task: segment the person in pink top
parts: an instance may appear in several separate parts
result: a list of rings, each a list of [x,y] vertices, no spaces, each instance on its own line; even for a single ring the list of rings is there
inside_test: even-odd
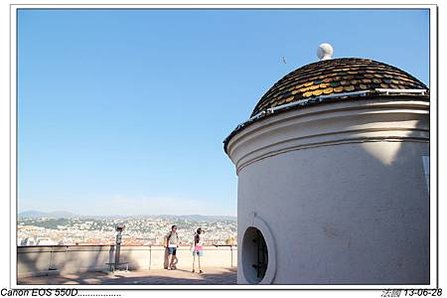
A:
[[[197,255],[198,263],[198,273],[203,273],[203,271],[201,269],[200,259],[203,254],[203,246],[202,229],[200,228],[198,228],[194,236],[193,243],[193,267],[192,271],[194,274],[195,270],[195,258]]]

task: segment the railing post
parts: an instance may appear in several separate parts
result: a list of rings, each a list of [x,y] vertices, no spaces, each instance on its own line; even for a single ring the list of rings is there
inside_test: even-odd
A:
[[[151,270],[151,249],[152,245],[149,245],[149,270]]]
[[[64,261],[61,269],[61,271],[63,267],[64,269],[66,265],[68,260],[69,250],[69,246],[65,246],[64,255]]]
[[[54,263],[54,248],[55,247],[51,246],[50,251],[50,258],[48,268],[48,270],[57,270],[57,268],[55,264]]]
[[[109,265],[109,269],[111,272],[113,267],[112,263],[113,265],[113,261],[115,250],[115,245],[110,245],[109,254],[109,262],[108,267]]]
[[[48,267],[48,270],[52,270],[52,265],[53,253],[53,249],[54,248],[50,247],[50,255]]]

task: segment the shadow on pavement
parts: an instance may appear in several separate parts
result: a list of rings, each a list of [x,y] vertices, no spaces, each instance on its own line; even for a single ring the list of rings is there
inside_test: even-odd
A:
[[[90,272],[74,274],[63,274],[46,276],[19,278],[18,284],[23,285],[67,285],[71,284],[86,285],[236,285],[236,268],[212,268],[214,269],[205,268],[203,274],[193,273],[185,269],[169,270],[160,269],[143,271],[118,271],[114,273],[96,272]]]

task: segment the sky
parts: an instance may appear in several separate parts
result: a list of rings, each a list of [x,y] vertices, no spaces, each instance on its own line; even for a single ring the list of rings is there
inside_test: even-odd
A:
[[[369,58],[397,66],[429,85],[429,11],[420,9],[406,10],[188,10],[42,10],[22,9],[18,15],[18,212],[28,210],[54,211],[63,210],[85,215],[139,215],[170,214],[237,215],[237,177],[234,166],[224,152],[222,142],[238,124],[248,119],[256,103],[275,82],[294,69],[317,60],[316,49],[320,43],[329,42],[334,47],[334,58],[347,57]]]

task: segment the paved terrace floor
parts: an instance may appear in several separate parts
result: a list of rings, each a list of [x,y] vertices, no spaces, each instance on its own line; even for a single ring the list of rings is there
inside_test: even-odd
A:
[[[160,269],[141,271],[115,271],[114,273],[100,272],[91,272],[71,274],[63,274],[34,277],[19,278],[18,284],[27,285],[66,285],[70,284],[89,285],[177,285],[231,285],[236,284],[236,268],[206,268],[202,274],[192,273],[190,270],[180,269],[174,270],[166,270]]]

